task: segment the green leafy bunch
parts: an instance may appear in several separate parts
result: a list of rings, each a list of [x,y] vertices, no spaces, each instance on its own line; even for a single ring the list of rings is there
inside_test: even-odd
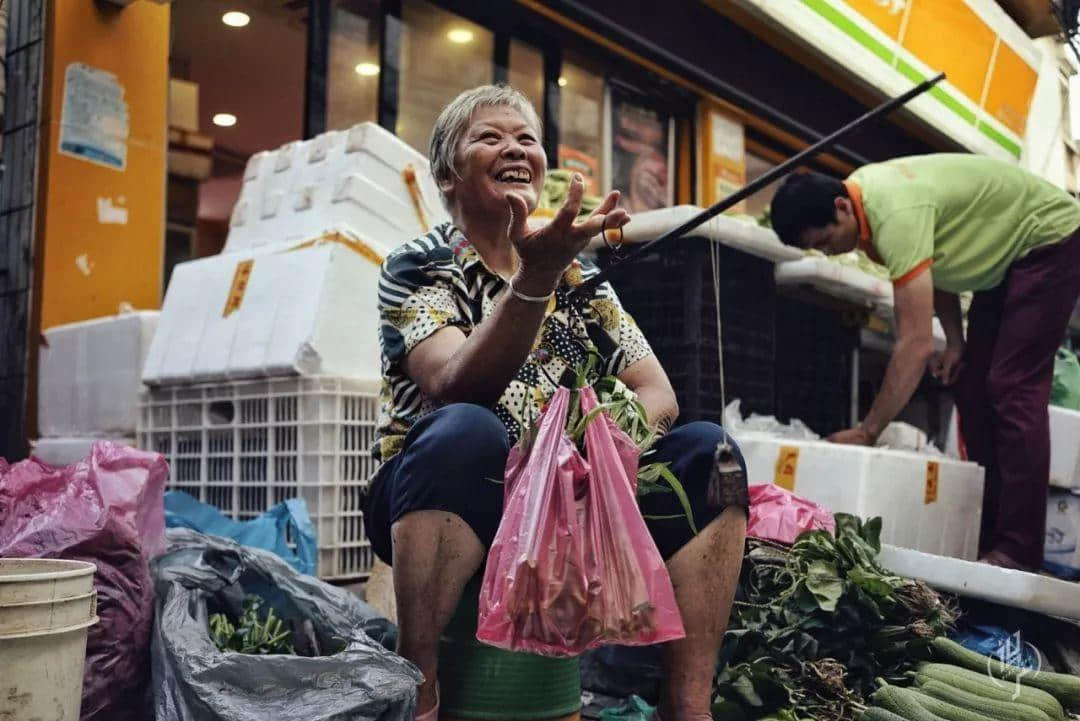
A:
[[[248,654],[297,654],[291,641],[292,632],[284,626],[282,619],[275,616],[273,608],[268,608],[264,617],[260,618],[260,611],[264,603],[262,599],[252,594],[244,598],[242,615],[234,624],[225,613],[212,614],[209,619],[211,637],[218,649],[224,652],[236,652]]]
[[[875,688],[875,676],[898,681],[924,657],[930,640],[948,630],[956,620],[955,609],[924,584],[890,574],[875,561],[880,549],[881,518],[863,522],[853,515],[835,514],[836,534],[821,530],[804,532],[790,547],[755,539],[748,540],[736,603],[722,653],[714,715],[758,719],[782,712],[810,718],[852,721]]]

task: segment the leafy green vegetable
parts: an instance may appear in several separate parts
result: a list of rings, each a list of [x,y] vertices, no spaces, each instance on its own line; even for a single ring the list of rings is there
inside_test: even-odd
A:
[[[250,595],[243,601],[243,611],[235,626],[225,613],[214,614],[208,619],[212,638],[219,650],[226,652],[230,651],[248,654],[295,654],[296,652],[291,642],[292,632],[283,626],[282,619],[276,617],[272,608],[268,608],[265,617],[260,619],[260,610],[264,601],[256,596]]]
[[[874,689],[877,676],[892,682],[901,681],[925,655],[930,639],[949,630],[957,617],[954,609],[925,584],[891,575],[875,561],[880,547],[881,519],[865,521],[846,514],[835,514],[836,536],[823,530],[805,532],[789,547],[749,538],[736,601],[721,656],[714,706],[724,709],[725,718],[739,718],[731,703],[747,718],[812,718],[824,721],[855,721]],[[779,686],[787,691],[787,697],[774,691]]]

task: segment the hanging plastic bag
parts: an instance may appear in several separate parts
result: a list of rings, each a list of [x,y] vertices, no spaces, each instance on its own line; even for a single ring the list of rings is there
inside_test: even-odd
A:
[[[565,431],[571,391],[561,387],[552,397],[540,419],[538,431],[530,448],[516,445],[507,462],[504,513],[488,558],[480,595],[477,639],[496,647],[551,656],[574,656],[603,644],[648,645],[683,638],[685,634],[667,570],[638,510],[635,495],[637,458],[627,451],[633,445],[605,414],[596,414],[585,429],[586,462]],[[582,416],[586,417],[598,406],[595,394],[589,387],[580,391]]]
[[[297,498],[283,501],[256,518],[246,521],[235,521],[226,517],[215,507],[202,503],[183,491],[168,491],[164,498],[166,527],[181,527],[234,540],[247,546],[265,549],[276,554],[301,573],[312,575],[316,573],[317,551],[315,531],[303,499]],[[290,538],[295,544],[295,551],[289,544]]]
[[[169,471],[163,456],[100,440],[86,459],[65,467],[53,467],[32,458],[5,469],[0,461],[0,557],[52,557],[88,561],[97,565],[94,582],[97,593],[99,623],[89,627],[81,715],[82,720],[133,721],[149,718],[149,659],[154,596],[148,561],[164,548],[163,488]]]
[[[1075,353],[1066,348],[1059,348],[1055,358],[1052,387],[1050,401],[1051,405],[1057,406],[1073,410],[1080,410],[1080,362]]]

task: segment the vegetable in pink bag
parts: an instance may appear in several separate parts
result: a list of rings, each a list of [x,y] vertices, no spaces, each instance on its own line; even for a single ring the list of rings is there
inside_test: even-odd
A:
[[[564,431],[572,392],[562,387],[552,397],[540,418],[538,432],[530,449],[523,442],[512,449],[506,465],[504,513],[488,557],[479,600],[478,640],[493,646],[551,656],[573,656],[600,645],[648,645],[683,638],[685,633],[668,572],[638,509],[635,494],[637,467],[637,448],[605,413],[595,413],[585,426],[586,461]],[[581,412],[586,417],[597,408],[597,398],[591,387],[580,390]]]

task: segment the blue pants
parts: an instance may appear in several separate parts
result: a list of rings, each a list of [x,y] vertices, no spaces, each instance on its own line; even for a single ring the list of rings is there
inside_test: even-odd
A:
[[[460,516],[472,529],[486,548],[491,546],[501,518],[504,492],[502,481],[510,447],[505,427],[491,411],[478,405],[458,403],[446,406],[421,418],[408,432],[401,451],[381,466],[373,480],[364,511],[366,529],[376,555],[389,565],[392,561],[391,525],[407,513],[423,510],[441,510]],[[648,462],[667,462],[687,493],[698,530],[720,515],[722,508],[710,508],[705,499],[716,447],[722,439],[722,427],[710,422],[693,422],[673,429],[654,444],[655,453],[648,458]],[[645,520],[663,558],[668,559],[694,536],[684,515],[673,518]],[[683,513],[682,506],[674,493],[655,492],[639,498],[640,511],[647,516],[669,516]],[[745,469],[745,463],[734,441],[730,441],[740,465]]]

